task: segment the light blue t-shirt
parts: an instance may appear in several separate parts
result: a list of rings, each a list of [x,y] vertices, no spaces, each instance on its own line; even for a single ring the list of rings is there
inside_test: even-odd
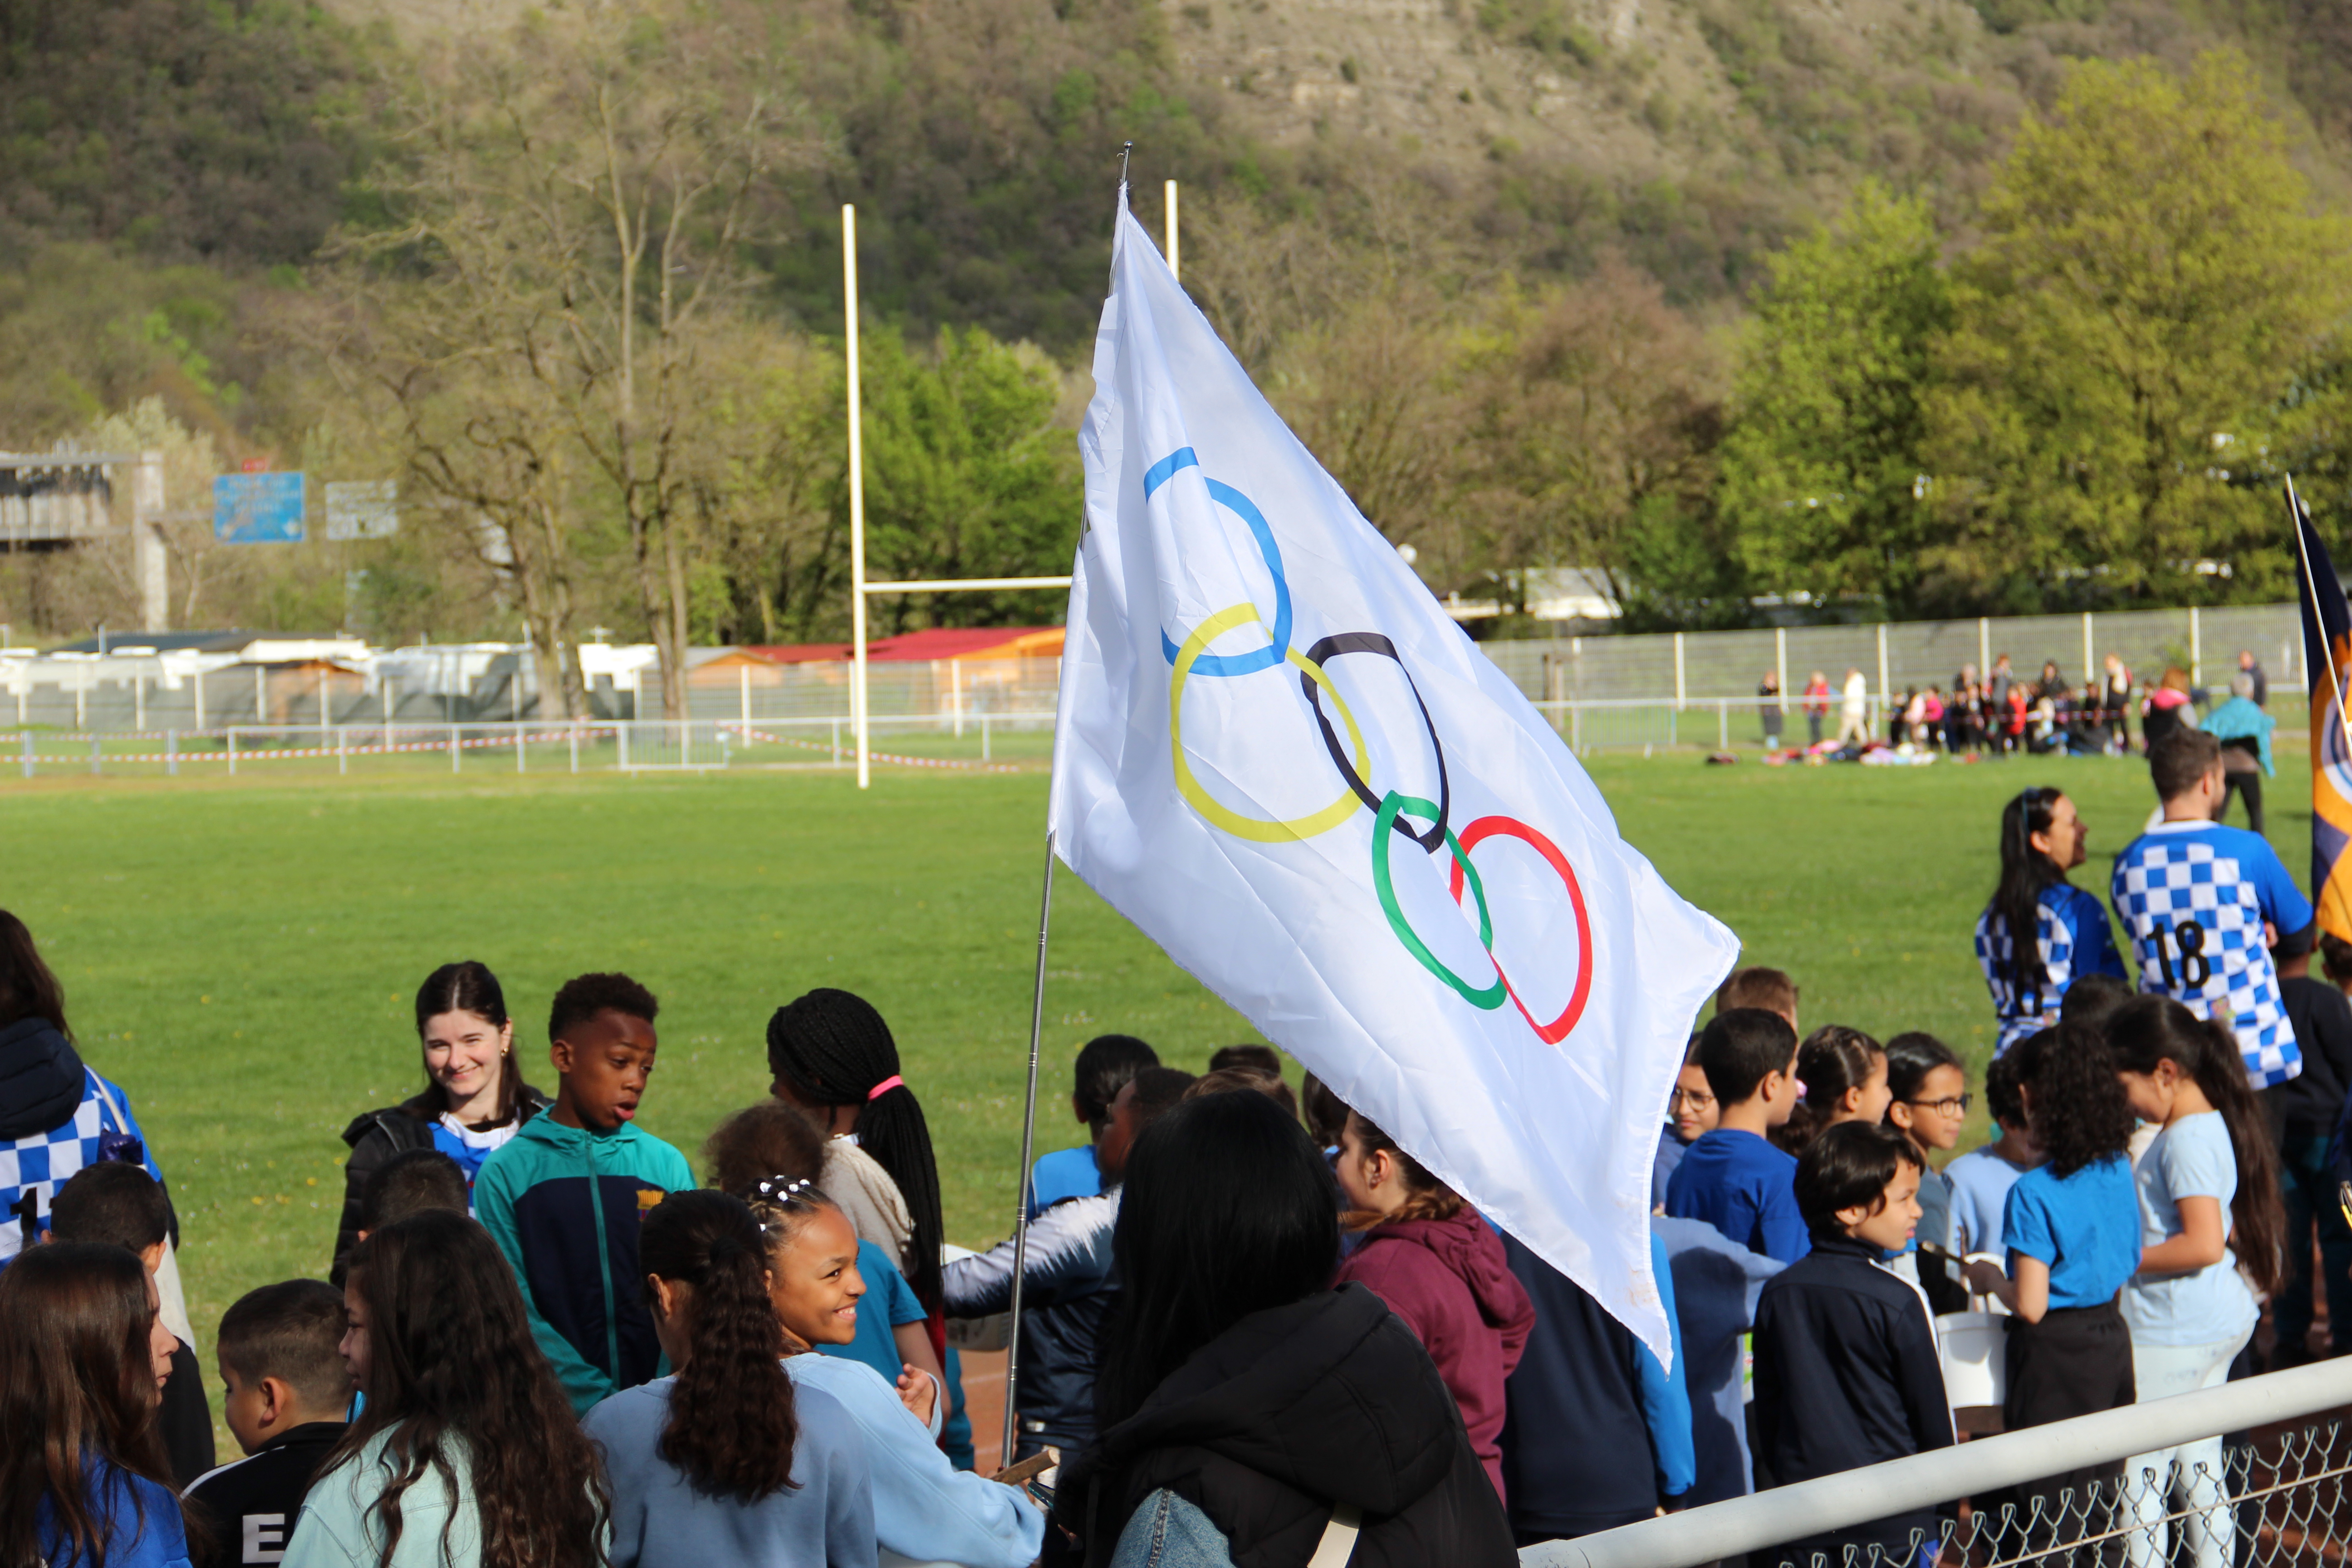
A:
[[[925,1321],[928,1315],[901,1273],[884,1250],[872,1242],[861,1239],[858,1244],[857,1268],[867,1291],[858,1303],[855,1338],[848,1344],[824,1344],[814,1347],[818,1352],[867,1364],[895,1385],[905,1362],[899,1353],[891,1330],[899,1325]]]
[[[1097,1195],[1102,1191],[1101,1177],[1094,1146],[1090,1143],[1042,1155],[1033,1166],[1030,1215],[1033,1219],[1045,1209],[1068,1198]]]
[[[2047,1164],[2026,1173],[2012,1185],[2004,1208],[2003,1231],[2008,1250],[2042,1261],[2050,1269],[2049,1306],[2053,1309],[2082,1308],[2111,1302],[2137,1268],[2140,1249],[2139,1209],[2130,1164],[2120,1152],[2092,1163],[2062,1178]]]
[[[2123,1298],[2123,1311],[2135,1342],[2156,1346],[2200,1346],[2243,1339],[2252,1330],[2260,1311],[2253,1296],[2225,1247],[2223,1258],[2194,1272],[2134,1277]],[[2159,1131],[2142,1156],[2135,1172],[2143,1247],[2154,1247],[2183,1231],[2178,1201],[2189,1196],[2218,1199],[2227,1237],[2237,1179],[2233,1151],[2225,1121],[2218,1111],[2179,1117]]]
[[[2004,1252],[2002,1219],[2008,1194],[2019,1178],[2031,1167],[2016,1165],[1987,1146],[1955,1159],[1943,1173],[1951,1188],[1951,1237],[1954,1251],[1964,1257],[1985,1252],[2000,1258]]]

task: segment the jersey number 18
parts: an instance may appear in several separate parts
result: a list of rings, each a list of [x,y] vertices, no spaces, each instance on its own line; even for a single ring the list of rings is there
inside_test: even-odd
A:
[[[2159,924],[2154,928],[2156,953],[2165,984],[2200,991],[2211,978],[2210,960],[2202,952],[2206,938],[2205,927],[2194,920],[2182,920],[2168,931]],[[2177,946],[2180,954],[2178,974],[2169,948]]]

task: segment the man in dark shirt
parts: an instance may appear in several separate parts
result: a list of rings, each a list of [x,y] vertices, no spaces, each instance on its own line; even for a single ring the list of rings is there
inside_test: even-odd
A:
[[[2262,1092],[2279,1149],[2287,1227],[2285,1242],[2287,1278],[2273,1303],[2277,1342],[2270,1364],[2274,1371],[2310,1361],[2307,1341],[2314,1316],[2313,1240],[2315,1226],[2326,1279],[2331,1355],[2352,1351],[2352,1226],[2345,1219],[2326,1158],[2330,1139],[2352,1083],[2352,1005],[2336,986],[2309,976],[2311,935],[2308,931],[2281,938],[2272,950],[2285,1010],[2304,1059],[2301,1075]]]
[[[2241,649],[2237,659],[2239,670],[2252,679],[2254,687],[2250,698],[2257,707],[2266,707],[2267,694],[2267,676],[2256,657],[2249,650]]]
[[[345,1430],[343,1416],[352,1394],[349,1372],[338,1350],[346,1325],[342,1294],[322,1280],[296,1279],[261,1288],[241,1299],[224,1316],[216,1341],[227,1423],[248,1458],[208,1472],[186,1489],[186,1501],[210,1527],[210,1547],[194,1554],[195,1568],[223,1568],[279,1562],[310,1484]]]

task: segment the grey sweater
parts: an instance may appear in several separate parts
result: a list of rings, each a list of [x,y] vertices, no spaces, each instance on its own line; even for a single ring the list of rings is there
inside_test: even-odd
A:
[[[614,1394],[588,1412],[583,1426],[603,1449],[614,1500],[611,1568],[877,1568],[877,1548],[868,1464],[859,1430],[846,1410],[831,1395],[809,1386],[794,1388],[799,1429],[791,1470],[793,1485],[749,1505],[699,1492],[656,1449],[668,1418],[674,1378],[667,1377]]]

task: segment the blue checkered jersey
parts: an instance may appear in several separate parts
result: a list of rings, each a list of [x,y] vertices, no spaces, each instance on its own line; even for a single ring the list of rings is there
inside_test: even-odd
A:
[[[2116,859],[2111,892],[2116,910],[2132,944],[2142,991],[2177,999],[2201,1015],[2228,1024],[2236,1036],[2253,1086],[2265,1088],[2298,1077],[2303,1062],[2263,935],[2266,921],[2282,934],[2300,931],[2313,921],[2313,910],[2267,842],[2251,832],[2210,822],[2160,823],[2126,847]]]
[[[23,1223],[29,1214],[36,1221],[37,1233],[48,1230],[50,1206],[58,1188],[86,1166],[99,1162],[104,1137],[126,1135],[139,1141],[142,1165],[159,1183],[163,1180],[122,1090],[84,1066],[84,1096],[70,1118],[51,1131],[0,1144],[0,1266],[15,1257],[27,1242]]]
[[[2043,889],[2039,898],[2036,940],[2046,977],[2041,984],[2019,989],[2011,981],[2013,949],[2008,925],[1990,905],[1980,917],[1974,932],[1977,956],[1991,994],[1998,1025],[1997,1055],[2027,1035],[2057,1025],[2063,996],[2074,979],[2093,973],[2124,978],[2126,972],[2112,936],[2105,910],[2093,893],[2061,881]]]

